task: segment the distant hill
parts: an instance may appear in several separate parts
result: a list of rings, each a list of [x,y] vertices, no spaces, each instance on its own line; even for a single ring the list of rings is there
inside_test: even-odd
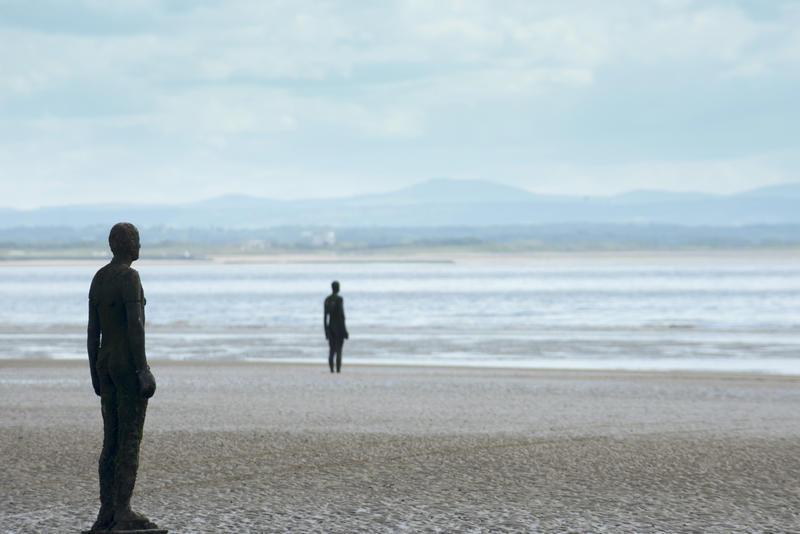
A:
[[[479,180],[459,180],[438,178],[426,181],[387,194],[358,196],[350,200],[366,203],[394,205],[399,204],[429,204],[433,203],[472,204],[478,204],[487,202],[498,203],[514,203],[526,200],[535,200],[537,195],[516,187]]]
[[[265,228],[285,226],[380,227],[419,227],[570,224],[659,224],[696,226],[783,225],[800,223],[800,183],[771,186],[733,195],[720,195],[642,190],[609,197],[557,196],[535,194],[522,189],[486,181],[435,179],[386,194],[356,196],[340,199],[316,199],[284,201],[237,195],[230,195],[204,201],[177,205],[77,205],[30,210],[0,209],[0,228],[27,227],[85,227],[95,225],[108,226],[121,220],[128,220],[142,227],[203,228]]]

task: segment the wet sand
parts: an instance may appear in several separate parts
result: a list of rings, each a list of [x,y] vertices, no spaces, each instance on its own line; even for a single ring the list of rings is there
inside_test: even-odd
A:
[[[800,377],[698,373],[651,373],[346,366],[341,375],[331,375],[323,365],[152,361],[159,388],[149,407],[134,506],[174,533],[265,532],[797,532],[800,519]],[[91,525],[98,506],[96,464],[102,438],[99,402],[92,392],[86,362],[1,360],[0,369],[0,530],[7,532],[76,532]]]

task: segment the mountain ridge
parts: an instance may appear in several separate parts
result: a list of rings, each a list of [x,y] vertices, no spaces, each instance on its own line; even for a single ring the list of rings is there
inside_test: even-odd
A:
[[[750,224],[800,224],[800,183],[788,183],[768,186],[730,195],[641,189],[610,196],[542,195],[513,186],[482,180],[461,180],[438,178],[418,183],[389,193],[360,195],[333,199],[304,199],[282,200],[235,194],[181,204],[104,204],[53,206],[27,210],[0,207],[0,229],[21,226],[83,226],[95,224],[112,224],[120,220],[129,220],[141,226],[204,227],[269,227],[298,224],[311,225],[385,227],[414,226],[485,226],[510,224],[617,223],[642,223],[732,226]]]

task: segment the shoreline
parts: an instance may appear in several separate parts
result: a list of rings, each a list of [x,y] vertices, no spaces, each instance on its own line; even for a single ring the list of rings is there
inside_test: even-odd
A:
[[[523,262],[564,263],[578,261],[640,261],[644,262],[665,261],[705,261],[709,259],[758,261],[779,259],[800,261],[800,248],[734,248],[728,249],[627,250],[611,251],[602,250],[521,252],[498,252],[494,253],[459,251],[433,251],[378,253],[285,253],[254,255],[212,255],[196,258],[149,258],[145,255],[137,264],[172,265],[292,264],[361,263],[486,263],[506,262],[511,263]],[[90,266],[106,264],[111,258],[0,258],[0,268],[7,266]]]
[[[706,380],[772,382],[800,383],[800,374],[761,373],[748,371],[655,370],[596,369],[539,367],[444,365],[428,365],[393,363],[364,363],[356,361],[344,361],[343,366],[376,371],[383,369],[414,372],[446,372],[476,374],[486,373],[491,375],[512,374],[520,379],[526,376],[538,378],[564,378],[609,379],[622,380],[629,378],[655,380],[669,379],[684,380]],[[227,367],[236,368],[289,368],[296,367],[304,369],[327,368],[327,361],[274,361],[230,360],[173,360],[148,358],[152,368],[190,368],[202,367],[223,368]],[[18,367],[23,368],[84,367],[88,366],[88,359],[52,359],[42,358],[30,359],[0,358],[0,369]]]

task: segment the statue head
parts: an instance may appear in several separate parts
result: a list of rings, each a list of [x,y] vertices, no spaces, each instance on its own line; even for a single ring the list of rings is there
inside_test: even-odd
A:
[[[331,284],[332,290],[334,294],[338,293],[340,289],[340,285],[338,281],[333,281]]]
[[[131,261],[138,259],[139,255],[140,245],[139,232],[133,224],[125,222],[121,222],[114,225],[111,230],[109,236],[109,244],[112,252],[115,258],[129,259]]]

